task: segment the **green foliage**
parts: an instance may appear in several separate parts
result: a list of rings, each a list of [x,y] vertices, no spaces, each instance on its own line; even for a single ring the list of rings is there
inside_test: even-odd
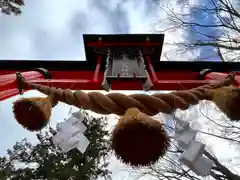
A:
[[[18,142],[14,145],[12,150],[8,150],[8,158],[5,157],[0,159],[0,179],[9,178],[12,180],[27,180],[31,179],[54,180],[86,180],[97,179],[97,177],[102,176],[107,177],[110,173],[107,169],[107,158],[109,150],[109,145],[106,137],[109,132],[104,129],[106,126],[106,118],[95,118],[91,117],[85,113],[86,114],[84,122],[88,129],[84,134],[91,142],[85,153],[81,154],[76,148],[66,153],[62,153],[60,149],[53,144],[51,138],[56,132],[51,128],[44,133],[37,134],[37,137],[40,143],[33,145],[25,139],[20,142]],[[13,168],[13,164],[17,162],[25,165],[25,167],[20,169]],[[29,166],[35,164],[35,169]]]
[[[24,4],[24,0],[0,0],[0,9],[3,14],[10,15],[20,15],[22,11],[21,10],[21,6],[25,5]]]

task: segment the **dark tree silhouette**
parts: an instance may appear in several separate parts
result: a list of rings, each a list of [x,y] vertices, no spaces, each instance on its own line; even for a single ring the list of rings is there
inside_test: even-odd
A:
[[[0,158],[0,179],[21,180],[27,180],[31,179],[34,180],[38,179],[55,180],[64,180],[68,179],[75,180],[94,180],[101,176],[110,179],[110,173],[107,169],[107,158],[109,150],[108,141],[106,137],[108,133],[104,128],[106,124],[106,118],[94,118],[86,114],[84,122],[88,129],[84,134],[91,142],[85,153],[81,154],[77,149],[73,149],[67,153],[62,153],[61,150],[52,143],[52,137],[56,132],[51,128],[44,133],[36,134],[39,141],[38,145],[33,145],[25,139],[20,142],[17,142],[12,149],[7,152],[8,156]],[[21,164],[25,166],[21,168],[14,167],[14,164]]]
[[[3,14],[10,15],[20,15],[22,11],[21,12],[21,7],[24,6],[24,0],[0,0],[0,9]]]
[[[178,1],[178,8],[172,8],[171,5],[158,5],[162,12],[165,12],[166,18],[164,15],[166,22],[167,20],[168,27],[164,29],[161,29],[161,32],[169,33],[172,32],[184,32],[185,39],[184,42],[174,43],[168,45],[176,47],[176,52],[179,52],[183,54],[189,53],[191,50],[199,53],[199,57],[192,57],[192,60],[208,60],[212,61],[216,60],[227,61],[239,61],[240,41],[240,35],[239,37],[240,27],[239,23],[240,21],[240,4],[238,1],[222,0],[202,0],[195,4],[191,3],[193,1],[182,0],[184,1]],[[184,11],[177,10],[180,8],[188,9]],[[157,25],[162,23],[163,19],[160,19]]]

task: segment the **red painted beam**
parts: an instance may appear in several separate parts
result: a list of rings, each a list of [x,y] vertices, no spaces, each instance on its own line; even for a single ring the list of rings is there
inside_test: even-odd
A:
[[[7,100],[7,99],[17,95],[19,95],[19,91],[16,87],[15,89],[11,89],[3,91],[0,92],[0,101]],[[29,90],[27,90],[22,91],[25,92]]]
[[[48,80],[44,79],[41,79],[37,80],[31,80],[27,82],[32,82],[38,84],[49,86],[53,86],[53,87],[65,89],[78,90],[98,90],[102,89],[101,86],[101,81],[88,80],[80,79],[52,79]]]
[[[99,70],[98,66],[100,65],[97,65],[97,69],[96,67],[97,72],[91,71],[71,71],[73,70],[65,71],[48,71],[51,73],[52,77],[52,79],[83,79],[92,80],[95,74],[98,74],[98,80],[101,81],[103,80],[103,75],[104,73],[100,71],[97,70]],[[199,72],[183,71],[167,71],[163,69],[162,71],[156,71],[155,74],[156,75],[158,80],[197,80],[195,79],[199,76]],[[0,71],[0,75],[5,75],[10,73],[14,73],[17,71],[1,70]],[[152,76],[151,72],[149,72],[150,76]]]
[[[17,78],[16,73],[10,73],[12,74],[8,74],[2,75],[0,77],[0,101],[11,97],[19,94]],[[23,72],[22,75],[26,80],[41,79],[45,78],[43,77],[45,76],[41,73],[36,71],[29,71],[27,72]]]
[[[225,79],[228,75],[228,73],[227,73],[212,72],[208,73],[207,73],[204,78],[206,80],[216,80],[220,81]],[[235,81],[234,81],[233,85],[239,87],[240,85],[240,75],[238,72],[235,77]]]
[[[152,90],[185,90],[195,88],[199,86],[205,85],[211,83],[218,82],[214,80],[160,80],[155,83]]]
[[[103,72],[100,72],[96,71],[97,72],[91,71],[80,72],[76,71],[52,71],[53,77],[55,79],[48,80],[44,79],[44,76],[40,72],[34,71],[23,72],[22,74],[26,79],[27,81],[32,82],[39,84],[57,87],[57,88],[77,90],[102,90],[101,84],[103,79]],[[212,72],[205,75],[204,80],[197,80],[198,72],[178,72],[165,71],[161,72],[155,72],[158,80],[154,82],[154,86],[151,90],[182,90],[194,88],[202,85],[214,82],[223,80],[227,77],[227,73]],[[9,98],[18,94],[18,87],[16,75],[13,70],[12,73],[3,75],[0,76],[0,100],[3,100]],[[141,81],[133,81],[129,82],[116,80],[112,82],[112,90],[142,90],[142,85]],[[239,86],[240,82],[240,75],[236,74],[236,80],[235,85]],[[98,72],[100,74],[97,79]]]
[[[81,80],[70,80],[66,79],[50,80],[41,79],[37,80],[30,80],[29,82],[37,83],[42,85],[53,86],[57,88],[67,89],[76,90],[103,90],[101,86],[101,81]],[[203,85],[214,82],[217,82],[213,80],[161,80],[154,83],[154,86],[152,90],[182,90],[194,88]],[[142,85],[141,81],[132,81],[128,82],[124,81],[119,81],[115,80],[117,81],[112,81],[112,90],[142,90]]]
[[[161,46],[162,46],[162,43],[147,43],[149,44],[145,43],[129,43],[131,42],[125,43],[121,43],[117,42],[113,43],[99,43],[93,42],[91,43],[87,43],[87,46],[90,47],[104,47],[108,46],[106,47],[123,46],[130,46],[128,47],[132,46],[145,47]]]
[[[0,101],[5,100],[19,94],[19,90],[16,88],[14,89],[10,89],[2,91],[0,91]]]
[[[17,77],[15,73],[10,74],[2,75],[0,77],[0,92],[6,90],[17,88],[18,88],[17,79]],[[29,72],[25,72],[21,73],[23,77],[27,80],[39,79],[43,79],[44,77],[45,76],[41,73],[36,71],[27,71]]]

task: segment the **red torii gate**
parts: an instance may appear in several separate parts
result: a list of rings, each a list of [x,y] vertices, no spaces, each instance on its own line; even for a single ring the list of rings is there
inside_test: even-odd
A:
[[[86,61],[51,61],[29,60],[0,60],[0,100],[4,100],[13,96],[19,94],[16,72],[20,72],[27,81],[45,85],[50,85],[59,88],[77,90],[77,89],[86,90],[103,90],[102,82],[106,79],[111,82],[111,90],[143,90],[142,84],[144,80],[149,79],[152,84],[149,90],[178,90],[189,89],[215,81],[219,81],[225,79],[228,75],[228,71],[238,71],[240,68],[240,64],[236,62],[196,62],[160,61],[164,38],[164,34],[157,34],[103,35],[83,35],[86,57]],[[148,76],[142,72],[135,72],[143,67],[135,66],[139,61],[123,60],[118,54],[119,49],[121,51],[133,51],[131,53],[135,54],[140,52],[139,56],[143,59],[147,71]],[[127,75],[117,71],[122,71],[121,65],[127,64],[128,69]],[[106,69],[106,65],[111,66],[107,76],[103,76]],[[237,86],[240,82],[240,77],[237,72],[235,79]],[[106,59],[110,57],[114,60],[108,65]],[[131,71],[132,65],[134,70]],[[119,60],[115,61],[116,57]]]
[[[228,116],[230,120],[240,120],[240,115],[238,110],[238,106],[240,99],[240,89],[231,87],[230,85],[239,86],[240,78],[238,71],[240,67],[240,63],[218,62],[168,62],[160,61],[164,35],[160,34],[137,34],[133,35],[83,35],[85,48],[86,61],[0,61],[0,101],[16,95],[23,90],[35,89],[47,95],[47,98],[22,98],[13,103],[13,112],[17,121],[25,128],[31,131],[36,131],[40,130],[46,126],[50,119],[52,108],[60,101],[79,108],[86,109],[103,114],[109,114],[113,113],[121,116],[112,134],[112,148],[116,154],[122,161],[135,166],[142,165],[147,165],[156,162],[158,158],[164,156],[170,144],[170,139],[159,121],[155,121],[150,117],[160,112],[168,114],[172,113],[175,109],[187,110],[191,104],[196,104],[201,100],[211,100]],[[157,93],[153,95],[139,94],[133,94],[128,96],[120,93],[111,93],[104,95],[98,92],[86,93],[80,90],[104,90],[177,90],[168,94]],[[147,147],[144,151],[138,150],[143,147]],[[73,92],[67,89],[80,91]],[[188,89],[190,91],[178,91]]]

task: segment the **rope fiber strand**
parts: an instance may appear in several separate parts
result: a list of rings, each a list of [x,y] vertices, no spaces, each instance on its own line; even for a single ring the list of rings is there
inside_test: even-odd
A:
[[[226,91],[226,86],[231,85],[234,79],[234,74],[231,74],[222,82],[215,83],[202,86],[192,89],[173,92],[166,94],[157,93],[152,95],[140,94],[125,95],[120,93],[109,93],[105,95],[98,92],[92,92],[86,93],[80,90],[73,92],[69,89],[64,90],[59,88],[51,87],[28,82],[21,76],[17,76],[22,89],[34,89],[49,96],[46,98],[24,98],[16,101],[13,105],[13,110],[16,120],[25,128],[31,131],[41,130],[49,121],[51,110],[59,101],[101,114],[116,114],[121,116],[112,134],[111,140],[113,149],[117,157],[125,163],[134,166],[144,166],[152,164],[165,154],[170,145],[170,139],[163,126],[160,121],[153,120],[150,116],[156,115],[160,112],[169,114],[178,109],[184,110],[188,109],[190,105],[194,105],[204,99],[213,101],[224,113],[230,117],[240,118],[240,113],[236,112],[237,103],[233,103],[234,100],[240,100],[240,91],[229,87]],[[231,91],[234,91],[234,96],[231,96]],[[221,105],[225,103],[228,105]]]

